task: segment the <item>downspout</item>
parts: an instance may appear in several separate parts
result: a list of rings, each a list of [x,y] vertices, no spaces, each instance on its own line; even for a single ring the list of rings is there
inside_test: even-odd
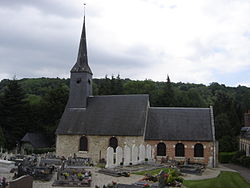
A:
[[[217,145],[215,137],[215,130],[214,119],[213,108],[211,105],[210,107],[211,123],[212,130],[213,144],[213,167],[214,169],[217,165],[216,152],[217,152],[216,150],[217,146],[215,145]]]

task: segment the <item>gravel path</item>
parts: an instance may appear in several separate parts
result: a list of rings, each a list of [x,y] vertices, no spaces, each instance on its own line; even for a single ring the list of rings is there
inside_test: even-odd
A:
[[[248,181],[250,184],[250,169],[248,168],[247,168],[233,164],[223,164],[223,166],[237,171],[239,172],[241,176],[245,178],[247,182]]]
[[[224,166],[219,165],[217,168],[206,168],[206,170],[201,174],[203,175],[197,175],[185,174],[185,176],[183,178],[186,180],[199,180],[208,179],[215,178],[219,175],[221,171],[231,171],[236,172],[235,170],[228,168]]]
[[[142,178],[143,178],[143,176],[137,175],[133,175],[133,174],[129,177],[114,177],[102,174],[95,172],[99,169],[95,168],[90,169],[90,170],[92,173],[92,186],[90,187],[95,187],[95,185],[97,185],[101,187],[110,183],[112,183],[112,181],[126,184],[130,184],[134,183]],[[52,184],[56,177],[56,175],[55,174],[50,182],[43,182],[35,181],[33,184],[33,188],[52,188],[52,186]],[[64,188],[62,187],[53,187],[54,188]]]
[[[219,175],[221,171],[229,171],[240,172],[241,176],[243,176],[249,183],[250,181],[250,169],[246,169],[246,168],[235,165],[229,164],[225,164],[227,165],[221,165],[217,168],[207,168],[203,174],[201,175],[196,175],[184,174],[184,179],[187,180],[199,180],[206,179],[215,178]],[[112,181],[124,184],[131,184],[143,178],[143,176],[131,174],[131,176],[129,177],[114,177],[98,173],[97,174],[98,168],[90,168],[92,169],[88,169],[92,172],[92,187],[96,187],[94,186],[97,185],[101,187],[110,183],[112,183]],[[50,182],[33,181],[33,188],[51,188],[54,181],[56,177],[56,175],[55,174]],[[3,177],[3,176],[7,178],[7,180],[11,180],[13,175],[14,174],[7,173],[5,169],[0,168],[0,176]],[[58,188],[62,188],[64,187],[56,187]]]

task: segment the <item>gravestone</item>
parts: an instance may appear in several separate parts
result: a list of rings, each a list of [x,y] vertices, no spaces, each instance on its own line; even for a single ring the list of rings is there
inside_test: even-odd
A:
[[[206,165],[210,168],[213,168],[213,158],[214,157],[210,156],[208,161],[208,165]]]
[[[108,168],[110,168],[114,167],[114,149],[112,147],[108,147],[107,150],[107,157],[106,162],[107,160],[106,165],[105,167]]]
[[[151,145],[147,144],[146,147],[146,158],[149,160],[153,159],[152,158],[152,149]]]
[[[121,147],[119,145],[116,149],[116,166],[119,166],[122,162],[123,155],[123,151]]]
[[[9,188],[32,188],[33,186],[33,178],[30,176],[27,175],[23,176],[9,182]]]
[[[158,188],[165,188],[165,173],[162,169],[159,175],[159,177]]]
[[[145,147],[142,143],[139,147],[139,161],[140,163],[145,161]]]
[[[158,155],[156,153],[157,149],[156,148],[157,146],[153,147],[151,147],[152,151],[151,153],[151,157],[152,159],[156,159],[156,155]]]
[[[131,148],[130,150],[129,146],[125,145],[124,150],[124,166],[126,166],[130,164],[131,160]]]
[[[138,164],[138,147],[134,144],[132,147],[132,164]]]

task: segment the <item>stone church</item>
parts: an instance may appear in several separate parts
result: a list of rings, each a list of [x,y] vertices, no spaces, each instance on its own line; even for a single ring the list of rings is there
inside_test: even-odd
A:
[[[144,94],[130,95],[116,95],[92,96],[92,72],[88,62],[85,25],[85,18],[84,16],[83,27],[80,42],[77,60],[71,71],[70,84],[70,92],[68,101],[56,132],[56,154],[59,156],[71,157],[74,153],[78,156],[91,158],[93,162],[97,162],[101,159],[106,158],[106,151],[109,146],[115,149],[118,146],[124,147],[125,145],[132,146],[132,145],[149,144],[152,146],[153,156],[155,160],[168,157],[169,159],[182,161],[189,159],[190,161],[204,163],[215,167],[217,159],[217,149],[216,145],[214,124],[213,111],[212,107],[208,108],[190,108],[168,107],[150,107],[149,99],[149,95]]]

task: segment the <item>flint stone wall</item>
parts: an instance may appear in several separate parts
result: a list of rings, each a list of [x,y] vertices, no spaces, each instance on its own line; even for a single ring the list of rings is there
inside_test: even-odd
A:
[[[79,145],[80,137],[85,135],[57,135],[56,146],[56,155],[68,157],[73,155],[75,153],[80,157],[87,157],[91,158],[93,162],[98,163],[99,159],[103,158],[106,160],[107,153],[107,149],[109,145],[109,139],[113,136],[86,136],[88,140],[88,151],[79,151]],[[139,145],[144,143],[144,141],[143,136],[114,136],[117,138],[118,142],[118,146],[124,148],[125,144],[126,143],[131,149],[133,144]]]

